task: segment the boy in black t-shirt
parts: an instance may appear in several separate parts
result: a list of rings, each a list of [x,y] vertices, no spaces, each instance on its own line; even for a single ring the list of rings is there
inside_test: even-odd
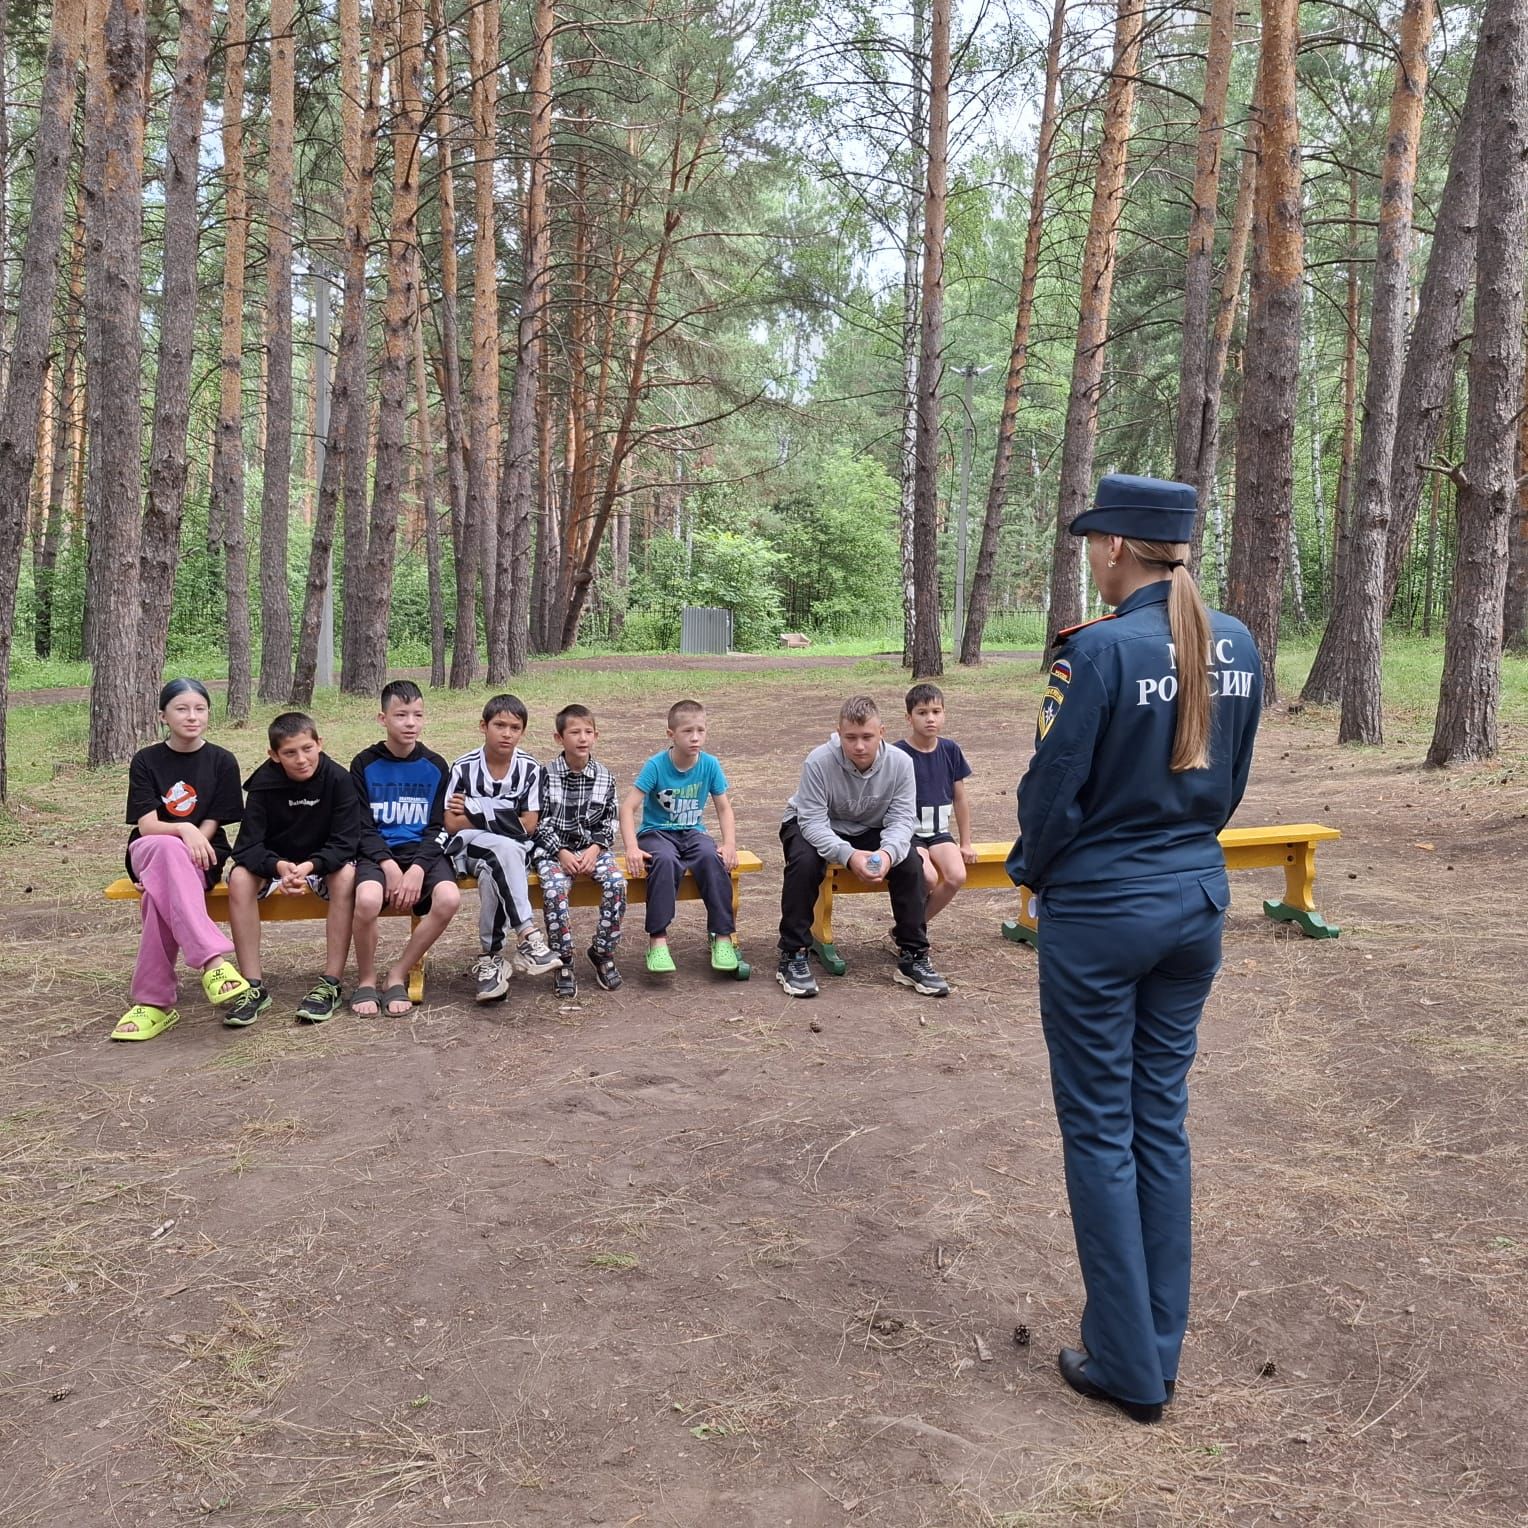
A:
[[[927,892],[926,918],[929,922],[953,900],[966,880],[966,866],[977,859],[970,832],[970,812],[963,781],[973,773],[959,745],[940,735],[945,721],[944,693],[930,683],[915,684],[906,694],[907,736],[895,744],[912,758],[916,778],[918,821],[912,842],[923,862]]]
[[[225,1022],[247,1026],[271,1005],[272,997],[261,975],[259,902],[269,895],[301,894],[309,889],[327,902],[325,971],[299,1005],[295,1015],[301,1022],[322,1023],[332,1016],[341,1002],[341,982],[351,940],[355,871],[362,822],[361,805],[350,773],[325,754],[313,720],[299,711],[276,716],[268,728],[269,757],[244,784],[248,799],[233,853],[235,864],[229,876],[230,924],[240,967],[252,986],[232,1007]]]

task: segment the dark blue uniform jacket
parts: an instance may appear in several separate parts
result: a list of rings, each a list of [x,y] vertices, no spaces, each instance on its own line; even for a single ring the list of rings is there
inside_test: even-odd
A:
[[[1049,673],[1037,724],[1035,751],[1017,792],[1020,835],[1007,864],[1012,879],[1033,889],[1219,867],[1224,861],[1216,837],[1234,812],[1245,790],[1262,696],[1262,665],[1248,628],[1230,616],[1211,610],[1212,650],[1203,656],[1211,679],[1213,726],[1208,768],[1174,773],[1169,768],[1176,722],[1177,673],[1184,656],[1173,651],[1167,615],[1168,580],[1135,590],[1111,615],[1065,632]]]

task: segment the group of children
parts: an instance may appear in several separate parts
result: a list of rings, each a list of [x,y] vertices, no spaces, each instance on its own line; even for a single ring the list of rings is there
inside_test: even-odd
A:
[[[206,738],[211,698],[199,680],[177,679],[158,698],[166,739],[135,754],[129,771],[127,868],[140,890],[143,930],[128,1008],[111,1037],[126,1041],[149,1040],[176,1024],[176,953],[200,973],[204,992],[231,1028],[252,1025],[273,1003],[260,956],[261,901],[310,891],[327,902],[324,970],[295,1009],[299,1022],[324,1023],[344,1002],[342,982],[352,944],[357,977],[348,1002],[357,1015],[408,1013],[408,974],[447,928],[461,904],[460,875],[477,878],[480,953],[471,970],[478,1003],[502,999],[514,974],[551,975],[559,998],[578,994],[570,903],[575,879],[588,876],[599,888],[599,912],[587,953],[597,984],[612,992],[623,983],[615,958],[627,905],[627,874],[646,878],[646,970],[659,976],[676,970],[666,937],[686,870],[706,907],[711,966],[726,973],[738,970],[731,874],[737,863],[735,816],[722,766],[705,748],[707,715],[698,701],[679,701],[667,712],[668,747],[647,760],[618,806],[614,776],[594,755],[599,732],[590,708],[572,703],[555,715],[558,754],[544,767],[521,747],[529,713],[514,694],[495,695],[482,709],[482,745],[450,764],[423,744],[424,702],[417,684],[393,680],[381,692],[381,740],[355,756],[348,771],[327,755],[313,718],[290,710],[270,722],[268,757],[240,787],[237,760]],[[868,696],[845,701],[833,738],[808,757],[780,830],[786,854],[777,979],[791,997],[816,995],[807,957],[812,906],[829,861],[890,890],[898,955],[896,981],[940,997],[949,989],[929,960],[926,924],[958,891],[973,853],[964,784],[971,770],[959,748],[941,735],[945,703],[936,687],[918,684],[907,695],[908,736],[892,747]],[[378,980],[378,919],[385,906],[417,917],[402,950]],[[229,937],[207,915],[205,897],[228,861]],[[545,934],[535,920],[528,883],[531,870],[539,881]],[[718,837],[704,828],[706,803],[714,803]],[[614,856],[618,833],[627,872]]]

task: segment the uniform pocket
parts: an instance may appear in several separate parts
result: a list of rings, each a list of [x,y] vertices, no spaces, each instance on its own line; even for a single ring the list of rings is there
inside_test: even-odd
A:
[[[1223,913],[1228,909],[1230,901],[1230,889],[1228,875],[1223,869],[1201,876],[1199,884],[1208,902],[1216,912]]]

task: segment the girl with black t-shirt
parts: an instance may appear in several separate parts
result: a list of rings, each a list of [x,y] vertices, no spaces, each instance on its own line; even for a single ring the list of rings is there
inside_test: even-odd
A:
[[[115,1041],[151,1040],[178,1022],[176,966],[177,953],[201,973],[202,988],[213,1005],[226,1005],[248,990],[248,983],[230,960],[233,944],[206,913],[205,891],[217,883],[230,850],[223,826],[243,817],[239,764],[231,752],[207,742],[204,735],[210,719],[210,696],[199,680],[181,678],[167,683],[159,695],[159,712],[168,732],[165,740],[135,753],[130,765],[126,820],[132,827],[126,855],[129,874],[140,887],[143,930],[130,991],[133,1003],[111,1034]]]

